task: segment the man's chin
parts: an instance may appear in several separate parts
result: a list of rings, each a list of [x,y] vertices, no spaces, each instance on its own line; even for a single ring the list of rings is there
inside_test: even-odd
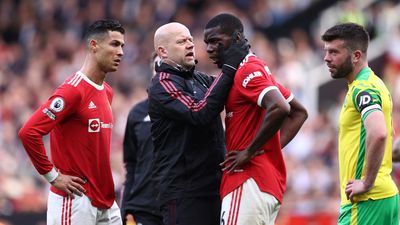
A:
[[[188,67],[192,67],[196,65],[196,64],[194,60],[192,61],[186,62],[185,66]]]

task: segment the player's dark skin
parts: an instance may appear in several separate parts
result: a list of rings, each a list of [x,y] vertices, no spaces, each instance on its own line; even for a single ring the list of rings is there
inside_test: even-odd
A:
[[[286,130],[281,135],[281,146],[284,147],[297,133],[307,117],[307,113],[303,106],[294,99],[289,104],[278,90],[271,90],[264,95],[261,105],[266,111],[263,122],[255,137],[248,147],[244,150],[240,150],[230,151],[227,155],[225,161],[220,164],[223,168],[221,169],[229,173],[239,169],[253,157],[263,153],[262,147],[272,138],[279,129]],[[224,34],[219,26],[204,30],[204,41],[207,45],[207,51],[209,58],[213,60],[215,64],[219,65],[219,56],[221,49],[221,45],[224,49],[228,48],[233,41],[239,42],[244,41],[244,37],[241,32],[236,32],[232,35]],[[300,117],[296,116],[300,113]],[[301,119],[295,119],[296,117]]]

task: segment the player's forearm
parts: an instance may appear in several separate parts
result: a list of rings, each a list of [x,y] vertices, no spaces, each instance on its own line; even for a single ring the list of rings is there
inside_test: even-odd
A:
[[[380,132],[368,131],[366,137],[366,159],[365,172],[364,183],[368,189],[372,188],[373,186],[383,159],[385,151],[386,136],[386,132]]]
[[[168,77],[160,79],[160,83],[155,85],[150,89],[149,98],[150,103],[149,107],[150,117],[160,111],[160,107],[165,112],[166,116],[174,120],[175,120],[194,125],[208,125],[216,119],[221,111],[224,109],[224,105],[227,98],[233,82],[233,77],[221,73],[214,81],[205,95],[203,99],[199,100],[193,98],[191,92],[182,86],[186,85],[179,81],[179,82],[172,78]]]
[[[42,138],[42,135],[37,132],[33,127],[25,126],[19,131],[18,135],[27,153],[38,172],[43,175],[47,173],[52,170],[53,166],[53,165],[49,160],[46,154],[46,152]]]
[[[304,110],[297,110],[292,107],[291,106],[291,111],[289,115],[287,116],[282,125],[280,131],[280,140],[281,146],[282,148],[286,146],[296,135],[304,123],[308,116],[307,112],[304,108]]]
[[[285,110],[278,107],[276,107],[271,110],[267,110],[264,120],[261,126],[254,139],[247,149],[250,155],[252,155],[257,151],[262,149],[260,148],[275,135],[281,127],[281,126],[288,114]]]

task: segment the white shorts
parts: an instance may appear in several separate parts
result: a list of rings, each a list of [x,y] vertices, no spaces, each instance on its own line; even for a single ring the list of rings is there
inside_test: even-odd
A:
[[[115,201],[110,209],[100,209],[92,205],[89,198],[85,195],[81,196],[74,195],[74,200],[70,197],[64,197],[54,193],[50,190],[48,198],[47,221],[47,225],[122,225],[122,222],[119,208]]]
[[[222,199],[221,214],[221,225],[273,225],[279,211],[280,205],[277,199],[273,196],[260,190],[254,179],[250,178],[245,182]]]

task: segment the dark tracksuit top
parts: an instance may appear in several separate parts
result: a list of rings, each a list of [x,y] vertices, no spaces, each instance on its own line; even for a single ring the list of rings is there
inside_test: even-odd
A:
[[[224,104],[233,81],[233,76],[222,74],[215,78],[194,70],[188,71],[162,63],[160,66],[156,66],[156,76],[152,79],[149,89],[149,113],[152,123],[151,131],[156,155],[154,177],[159,183],[159,190],[158,199],[162,205],[172,199],[189,197],[212,196],[219,197],[219,191],[221,176],[221,169],[219,165],[224,159],[225,149],[223,128],[219,113],[223,110]]]
[[[125,133],[123,145],[123,158],[127,172],[121,207],[121,213],[124,218],[128,211],[135,216],[138,212],[145,216],[147,215],[152,217],[161,218],[159,207],[156,201],[156,196],[158,192],[156,188],[157,185],[152,178],[153,167],[154,149],[150,131],[151,125],[150,118],[148,114],[148,100],[146,99],[133,107],[129,113]]]

